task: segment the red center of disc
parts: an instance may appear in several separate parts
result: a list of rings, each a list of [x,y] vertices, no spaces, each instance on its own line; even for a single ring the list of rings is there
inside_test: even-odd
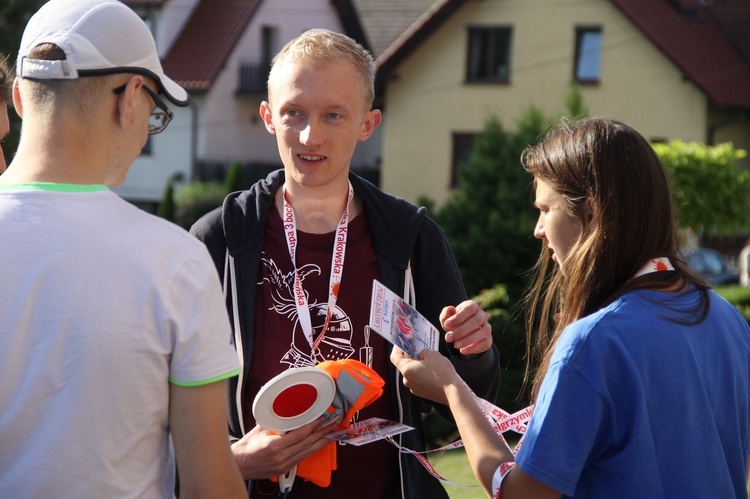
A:
[[[288,418],[297,416],[302,414],[311,408],[317,399],[317,391],[314,386],[307,384],[298,384],[289,387],[280,392],[275,399],[272,406],[274,413],[280,417]]]

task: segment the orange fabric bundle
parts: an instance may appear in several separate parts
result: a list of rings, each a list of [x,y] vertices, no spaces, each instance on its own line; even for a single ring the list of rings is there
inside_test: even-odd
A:
[[[382,395],[384,380],[371,368],[359,361],[351,359],[344,359],[333,361],[325,361],[315,366],[329,373],[336,383],[336,396],[329,411],[344,412],[336,429],[346,428],[351,422],[356,412],[368,406]]]
[[[351,422],[356,412],[366,407],[382,395],[384,383],[383,379],[373,370],[366,365],[358,361],[350,359],[344,359],[333,361],[325,361],[315,366],[324,370],[330,374],[336,383],[336,395],[332,404],[328,409],[329,415],[341,414],[342,416],[336,429],[346,428]],[[331,443],[313,455],[300,462],[297,466],[297,475],[322,487],[326,487],[331,484],[331,472],[337,469],[336,453],[336,441]]]

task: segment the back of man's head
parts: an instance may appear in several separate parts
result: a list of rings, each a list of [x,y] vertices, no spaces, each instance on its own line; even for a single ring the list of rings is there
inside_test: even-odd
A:
[[[164,74],[152,35],[142,19],[127,6],[116,0],[50,0],[29,21],[23,35],[17,61],[17,77],[43,84],[64,81],[77,80],[82,77],[103,76],[120,73],[134,73],[149,77],[156,82],[161,93],[178,106],[186,106],[190,100],[187,92]]]

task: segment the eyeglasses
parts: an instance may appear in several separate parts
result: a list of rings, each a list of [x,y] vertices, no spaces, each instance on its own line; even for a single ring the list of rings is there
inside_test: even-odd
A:
[[[148,134],[151,135],[162,132],[173,118],[173,113],[167,106],[161,98],[146,85],[142,85],[142,87],[149,95],[152,99],[156,107],[152,111],[149,120]],[[123,85],[112,90],[117,95],[121,94],[125,89],[127,85]]]

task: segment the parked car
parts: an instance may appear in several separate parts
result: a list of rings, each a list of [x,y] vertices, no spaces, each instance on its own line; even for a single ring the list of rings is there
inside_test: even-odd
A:
[[[715,250],[708,248],[697,248],[686,252],[687,264],[694,270],[708,277],[715,285],[735,284],[739,282],[739,273],[726,259],[722,254]]]

